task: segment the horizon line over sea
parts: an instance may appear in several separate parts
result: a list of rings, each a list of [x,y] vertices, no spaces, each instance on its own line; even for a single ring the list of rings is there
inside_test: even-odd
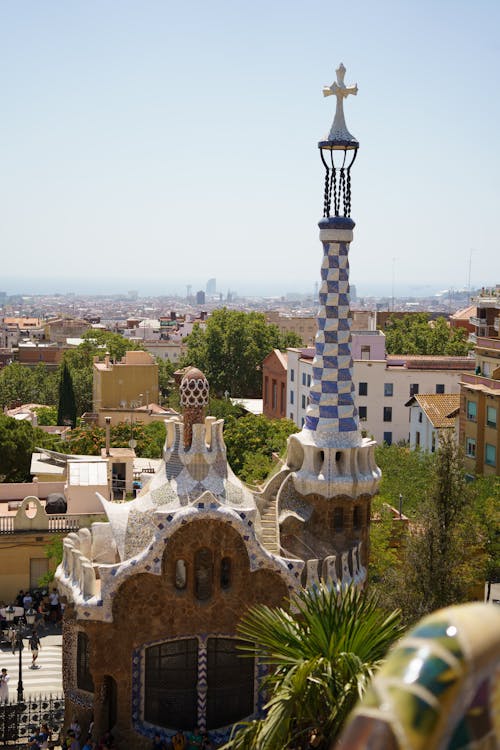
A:
[[[139,297],[178,297],[185,300],[187,293],[187,284],[177,280],[166,280],[164,284],[157,280],[119,279],[31,278],[25,276],[17,278],[4,278],[0,283],[0,291],[10,296],[44,296],[72,294],[82,296],[128,295],[129,290],[137,291]],[[299,296],[316,296],[315,285],[316,279],[306,286],[303,280],[257,282],[243,279],[217,279],[217,294],[222,294],[224,300],[229,292],[235,293],[241,297],[289,297],[295,294]],[[442,282],[423,284],[402,281],[393,286],[391,282],[384,283],[354,282],[350,285],[355,287],[357,297],[409,297],[450,296],[467,291],[464,285],[456,286]],[[190,282],[190,294],[195,295],[198,290],[205,290],[206,282]],[[481,287],[473,285],[471,291]]]

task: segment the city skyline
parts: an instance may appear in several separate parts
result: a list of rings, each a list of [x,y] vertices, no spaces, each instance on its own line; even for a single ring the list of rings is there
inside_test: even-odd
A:
[[[347,125],[362,144],[353,174],[352,215],[357,225],[351,256],[351,277],[361,295],[384,288],[386,294],[416,288],[471,288],[494,284],[500,276],[500,257],[495,213],[500,155],[494,145],[500,105],[492,93],[498,89],[499,56],[496,35],[500,8],[492,2],[465,3],[359,2],[325,15],[323,4],[276,1],[272,4],[195,3],[186,8],[170,2],[121,3],[119,9],[77,2],[65,8],[32,2],[2,9],[0,62],[4,71],[3,176],[0,192],[5,214],[0,236],[4,259],[1,287],[13,291],[43,290],[100,289],[181,290],[188,283],[201,290],[210,276],[217,276],[219,289],[249,294],[259,289],[308,291],[318,279],[317,223],[322,212],[322,169],[316,144],[331,125],[335,104],[321,95],[322,87],[331,83],[340,60],[347,66],[346,83],[358,83],[360,93],[345,105]]]

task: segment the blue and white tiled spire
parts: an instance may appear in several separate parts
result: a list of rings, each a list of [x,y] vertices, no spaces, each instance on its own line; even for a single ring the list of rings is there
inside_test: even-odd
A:
[[[321,270],[322,281],[319,294],[320,305],[317,316],[318,326],[315,341],[315,355],[313,363],[313,381],[310,392],[310,402],[307,410],[305,429],[327,434],[338,433],[341,444],[346,447],[359,444],[360,440],[358,417],[354,399],[353,368],[350,335],[351,321],[350,317],[349,268],[348,253],[354,223],[349,217],[326,217],[319,223],[324,255]]]
[[[350,334],[350,309],[348,252],[355,224],[350,217],[350,169],[356,156],[359,143],[347,129],[343,109],[343,100],[350,94],[357,95],[357,86],[346,86],[344,82],[345,68],[341,63],[337,71],[337,80],[330,86],[323,89],[324,96],[334,95],[337,100],[334,122],[326,138],[318,144],[326,172],[325,181],[324,216],[319,224],[324,256],[321,269],[322,282],[319,294],[318,328],[315,341],[315,357],[313,363],[313,382],[310,392],[310,402],[307,410],[305,429],[316,433],[317,442],[324,442],[335,437],[336,444],[346,447],[359,445],[361,441],[357,411],[354,398],[353,371]],[[336,165],[334,158],[337,154],[341,154],[340,166]],[[339,216],[342,206],[344,216]],[[347,160],[348,153],[353,157]]]

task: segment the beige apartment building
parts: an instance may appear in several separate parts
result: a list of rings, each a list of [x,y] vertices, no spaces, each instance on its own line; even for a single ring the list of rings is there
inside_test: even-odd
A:
[[[500,459],[500,286],[493,290],[484,291],[474,300],[475,314],[469,319],[475,331],[470,337],[475,345],[475,373],[463,373],[460,384],[461,392],[459,440],[465,454],[466,469],[470,474],[499,475]]]
[[[93,368],[93,411],[98,414],[111,410],[130,411],[152,403],[157,404],[159,396],[158,375],[158,366],[154,358],[149,352],[141,351],[127,351],[121,361],[113,363],[107,355],[102,362],[95,358]]]

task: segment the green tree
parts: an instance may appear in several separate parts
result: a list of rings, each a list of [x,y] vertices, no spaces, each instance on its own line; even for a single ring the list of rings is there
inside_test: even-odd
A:
[[[37,395],[36,384],[34,378],[33,370],[19,363],[13,363],[0,370],[0,403],[2,408],[9,407],[13,402],[18,401],[22,403],[34,403]]]
[[[71,374],[68,365],[64,361],[62,368],[59,389],[59,394],[57,420],[59,425],[63,425],[70,424],[73,428],[76,424],[77,411],[75,396]]]
[[[30,423],[24,420],[20,421],[0,414],[0,482],[22,482],[29,481],[30,477],[31,454],[34,448],[34,432]]]
[[[166,435],[165,426],[162,422],[145,425],[140,422],[133,422],[132,426],[127,421],[112,426],[110,432],[110,444],[112,448],[127,447],[129,442],[133,438],[136,442],[135,453],[140,457],[157,458],[161,457]],[[64,449],[68,454],[85,455],[100,455],[101,451],[105,446],[105,428],[87,425],[73,429],[64,444]]]
[[[35,409],[37,417],[37,421],[39,426],[54,426],[58,425],[57,416],[58,418],[58,412],[56,406],[41,406]]]
[[[461,455],[452,435],[447,431],[443,431],[432,468],[430,485],[415,511],[415,522],[411,525],[397,565],[386,570],[381,582],[381,591],[389,608],[396,602],[401,606],[406,620],[411,622],[438,608],[465,601],[472,597],[472,587],[476,584],[482,585],[486,574],[486,538],[475,513],[471,493],[465,482],[465,474]]]
[[[275,348],[284,348],[291,345],[300,345],[301,341],[295,334],[282,336],[275,325],[267,325],[264,314],[255,312],[247,313],[223,308],[214,311],[208,320],[204,331],[199,325],[195,325],[192,332],[187,338],[187,352],[182,362],[184,366],[193,365],[201,369],[208,379],[214,393],[220,397],[227,392],[232,396],[258,397],[262,390],[262,381],[261,366],[263,359]]]
[[[391,316],[388,322],[385,333],[386,339],[386,349],[388,354],[466,356],[472,347],[467,340],[467,334],[464,329],[451,328],[444,317],[439,317],[434,321],[429,321],[429,316],[422,313],[399,317]]]
[[[272,420],[262,415],[254,415],[250,414],[239,419],[229,418],[225,426],[224,435],[227,451],[228,462],[240,479],[252,483],[258,482],[265,478],[272,467],[272,453],[283,454],[290,434],[299,431],[293,421],[286,419]]]
[[[176,368],[174,364],[168,360],[165,360],[160,357],[156,357],[156,361],[158,365],[158,381],[160,397],[162,399],[161,403],[166,399],[167,401],[174,384],[174,373]]]
[[[42,587],[48,587],[54,579],[54,572],[58,565],[62,562],[63,556],[63,536],[55,536],[45,548],[45,556],[53,563],[50,567],[54,569],[48,571],[43,577],[38,580],[38,585]]]
[[[322,583],[318,588],[301,591],[294,600],[296,611],[291,612],[281,608],[270,608],[263,605],[255,606],[244,615],[239,627],[239,634],[248,643],[242,648],[261,659],[271,670],[263,686],[269,696],[265,718],[241,725],[236,728],[225,748],[232,750],[254,750],[258,748],[281,750],[306,746],[313,732],[318,740],[317,749],[326,750],[338,736],[349,713],[383,660],[388,649],[402,634],[399,612],[383,613],[374,596],[351,587],[341,594]]]

